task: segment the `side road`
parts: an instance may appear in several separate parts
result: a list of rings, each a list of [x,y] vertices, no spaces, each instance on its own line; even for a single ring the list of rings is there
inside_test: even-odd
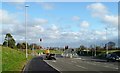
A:
[[[61,73],[49,65],[44,61],[42,57],[36,57],[34,58],[29,62],[28,63],[25,67],[22,73],[33,73],[37,72],[42,73]]]

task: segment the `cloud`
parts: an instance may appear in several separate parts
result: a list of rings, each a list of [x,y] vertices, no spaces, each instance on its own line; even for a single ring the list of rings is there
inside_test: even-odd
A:
[[[95,33],[97,35],[101,36],[106,34],[106,32],[104,31],[100,31],[96,30]]]
[[[41,5],[43,9],[48,10],[53,10],[55,8],[53,4],[51,3],[49,3],[45,2],[47,3],[43,2],[38,3]]]
[[[26,2],[26,0],[5,0],[2,2]]]
[[[82,33],[80,32],[75,32],[69,31],[67,32],[61,32],[61,39],[64,40],[69,40],[69,42],[79,41],[81,39]]]
[[[87,6],[87,10],[88,9],[92,11],[92,15],[96,17],[97,16],[99,16],[104,15],[108,13],[107,7],[101,3],[94,3],[92,4]]]
[[[102,23],[106,24],[111,26],[111,25],[116,27],[118,24],[118,16],[116,15],[111,14],[110,16],[110,11],[108,11],[108,9],[104,4],[100,3],[94,3],[87,6],[87,8],[92,12],[92,16],[97,17],[99,18]]]
[[[86,21],[82,21],[80,25],[80,26],[84,28],[88,28],[90,24]]]
[[[72,19],[74,21],[79,21],[80,19],[80,17],[78,16],[73,16]]]
[[[15,24],[19,23],[19,21],[15,19],[17,19],[17,14],[13,14],[8,12],[8,11],[1,9],[0,10],[0,18],[1,16],[0,21],[2,24]]]
[[[48,31],[47,34],[49,34],[50,38],[59,38],[60,36],[60,32],[58,26],[57,26],[54,24],[53,23],[51,27]]]
[[[102,18],[102,22],[103,22],[109,25],[112,24],[110,25],[117,26],[118,24],[118,16],[112,15],[106,15]]]
[[[48,20],[41,18],[35,18],[34,21],[35,24],[47,24],[48,22]]]

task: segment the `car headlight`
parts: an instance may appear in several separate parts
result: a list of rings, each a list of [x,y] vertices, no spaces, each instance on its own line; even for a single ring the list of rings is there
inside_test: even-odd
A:
[[[120,57],[117,59],[120,60]]]
[[[116,59],[114,57],[111,59]]]

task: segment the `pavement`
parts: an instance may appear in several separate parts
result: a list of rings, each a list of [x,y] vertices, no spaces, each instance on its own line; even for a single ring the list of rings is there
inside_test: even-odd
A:
[[[82,56],[78,58],[65,58],[57,56],[57,59],[55,60],[43,60],[43,57],[36,57],[31,60],[26,66],[23,72],[24,73],[28,73],[32,72],[34,73],[34,71],[39,71],[39,73],[41,72],[42,73],[46,72],[51,73],[49,72],[55,73],[53,72],[58,73],[67,73],[65,72],[70,73],[77,73],[75,72],[80,73],[80,72],[84,73],[87,72],[91,73],[89,72],[94,73],[118,73],[118,63],[114,62],[116,63],[105,62],[107,61],[101,61],[98,59],[94,59],[90,57],[86,57]]]

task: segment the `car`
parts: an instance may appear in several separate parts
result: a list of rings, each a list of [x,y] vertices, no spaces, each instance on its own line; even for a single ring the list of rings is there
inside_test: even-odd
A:
[[[107,60],[107,62],[112,61],[113,62],[117,61],[120,62],[120,57],[115,53],[110,53],[112,54],[107,54],[106,58]]]
[[[55,54],[46,54],[46,60],[56,60]]]

